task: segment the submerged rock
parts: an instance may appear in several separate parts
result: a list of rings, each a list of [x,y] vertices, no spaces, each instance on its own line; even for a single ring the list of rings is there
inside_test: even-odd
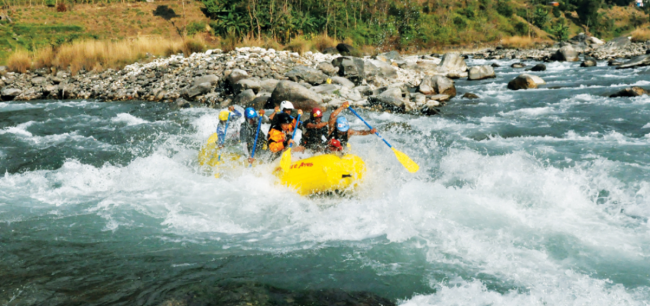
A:
[[[640,55],[633,58],[627,62],[621,64],[615,69],[621,69],[632,68],[650,65],[650,55]]]
[[[597,66],[597,62],[595,60],[591,59],[586,59],[588,60],[583,61],[580,66],[583,67],[593,67]]]
[[[536,88],[540,85],[547,84],[544,80],[537,76],[528,74],[521,74],[514,79],[508,83],[508,89],[514,90],[527,89],[532,89]]]
[[[536,65],[529,69],[529,71],[545,71],[546,69],[546,65],[542,64],[536,64]]]
[[[523,68],[527,66],[523,63],[515,63],[510,66],[513,68]]]
[[[460,98],[467,99],[479,99],[480,97],[475,94],[471,93],[466,93]]]
[[[632,87],[630,88],[626,88],[614,94],[613,94],[609,96],[613,98],[618,97],[632,97],[641,96],[647,94],[647,93],[643,88],[637,87]]]

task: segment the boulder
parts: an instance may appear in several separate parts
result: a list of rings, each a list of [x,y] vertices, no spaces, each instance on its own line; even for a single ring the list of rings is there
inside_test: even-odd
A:
[[[338,93],[339,93],[342,88],[342,86],[337,84],[325,84],[317,86],[311,88],[311,90],[319,94],[324,95],[334,95]]]
[[[631,44],[631,41],[629,37],[617,37],[600,46],[598,49],[605,49],[609,50],[620,49],[627,46]]]
[[[182,95],[187,98],[191,99],[197,96],[208,93],[212,90],[212,86],[209,82],[205,82],[197,85],[194,85],[184,90],[183,89]]]
[[[10,100],[13,100],[22,93],[22,90],[16,88],[6,87],[0,91],[0,96],[3,98],[1,99],[6,101]]]
[[[615,59],[612,59],[608,60],[608,66],[619,66],[623,64],[623,63],[620,62]]]
[[[366,60],[364,64],[364,70],[366,78],[371,80],[377,77],[387,78],[392,78],[397,76],[397,69],[393,66],[385,62],[378,60]]]
[[[595,60],[591,59],[586,59],[588,60],[583,61],[580,66],[583,67],[593,67],[597,66],[597,62]]]
[[[226,88],[232,91],[233,91],[233,87],[238,81],[249,77],[248,73],[246,71],[238,69],[235,69],[230,72],[226,78]]]
[[[539,85],[546,84],[544,80],[537,76],[528,74],[521,74],[508,83],[508,89],[515,90],[524,89],[528,89],[537,88]]]
[[[265,93],[257,97],[246,106],[250,106],[256,109],[261,109],[266,108],[267,103],[270,101],[271,95],[267,93]],[[273,108],[273,106],[272,106],[268,108]]]
[[[242,79],[238,81],[233,86],[233,92],[236,96],[237,95],[244,91],[249,89],[253,90],[255,94],[259,93],[261,91],[261,87],[260,80],[257,78],[245,78],[247,79]]]
[[[177,98],[179,99],[176,99],[174,103],[175,103],[178,108],[190,108],[191,106],[190,102],[182,98]]]
[[[4,76],[8,71],[8,68],[5,66],[0,66],[0,76]]]
[[[595,37],[589,37],[587,41],[587,43],[594,45],[603,45],[605,42]]]
[[[210,83],[211,86],[216,86],[220,80],[218,76],[211,74],[210,75],[206,75],[198,77],[197,76],[194,80],[194,84],[192,85],[198,85],[204,83]]]
[[[241,105],[245,106],[252,102],[256,97],[255,92],[251,89],[247,89],[236,95],[233,101],[233,104],[237,105]]]
[[[638,87],[632,87],[630,88],[626,88],[614,94],[613,94],[609,96],[613,98],[616,97],[632,97],[641,96],[648,93],[642,88]]]
[[[391,52],[382,53],[375,56],[375,59],[384,62],[389,62],[395,60],[401,60],[403,59],[399,53],[400,52],[394,51],[389,51]]]
[[[480,97],[475,94],[471,93],[466,93],[460,98],[465,99],[477,99]]]
[[[319,85],[325,83],[327,79],[327,75],[326,75],[319,70],[314,68],[303,66],[295,66],[292,70],[288,71],[285,75],[288,79],[293,81],[298,82],[302,80],[310,84],[315,85]]]
[[[291,101],[296,109],[301,109],[305,112],[309,112],[315,107],[319,107],[323,100],[321,96],[313,91],[308,89],[297,83],[290,81],[280,81],[277,85],[271,96],[271,101],[274,105],[278,105],[285,100]]]
[[[331,63],[327,62],[321,62],[315,67],[324,73],[330,76],[331,76],[335,75],[338,71],[338,68],[334,67]]]
[[[491,66],[485,65],[483,66],[475,66],[471,68],[470,67],[469,73],[468,80],[480,80],[490,78],[495,78],[496,76],[494,70]]]
[[[389,87],[382,93],[373,99],[373,103],[381,104],[385,107],[387,106],[390,108],[403,108],[405,104],[405,99],[403,95],[403,91],[398,87]]]
[[[260,90],[264,92],[272,93],[275,89],[280,80],[272,79],[265,79],[260,81]]]
[[[361,83],[365,76],[364,66],[364,62],[362,59],[354,57],[338,57],[332,61],[332,65],[339,68],[338,72],[339,76],[346,77],[357,85],[361,84]]]
[[[621,64],[615,69],[621,69],[632,68],[650,65],[650,55],[640,55],[635,57],[634,57],[627,62]]]
[[[510,66],[513,68],[524,68],[526,65],[523,63],[515,63]]]
[[[492,63],[491,66],[494,68],[502,67],[500,65],[496,63]]]
[[[562,47],[551,57],[552,60],[561,61],[579,61],[578,53],[572,45],[566,45]]]
[[[356,85],[349,80],[345,78],[341,77],[331,77],[331,84],[337,84],[347,88],[354,88],[355,86]]]
[[[336,48],[340,54],[345,56],[348,55],[355,55],[358,53],[356,49],[350,45],[343,43],[341,43],[337,45]]]
[[[452,97],[456,96],[456,90],[455,86],[454,81],[450,79],[443,76],[428,76],[424,77],[418,87],[418,91],[423,94],[428,95],[432,95],[441,94],[448,95]]]
[[[418,60],[413,67],[402,67],[405,68],[409,68],[420,71],[424,72],[424,74],[429,75],[437,75],[446,73],[447,72],[443,69],[442,69],[440,65],[440,61],[424,60]]]
[[[42,77],[34,77],[33,79],[32,77],[31,83],[34,85],[38,85],[42,84],[46,82],[46,78]]]
[[[543,64],[537,64],[528,70],[533,71],[544,71],[546,70],[546,66]]]
[[[446,71],[451,74],[461,74],[466,72],[468,68],[466,63],[463,57],[458,53],[448,53],[444,55],[440,64],[440,68]]]

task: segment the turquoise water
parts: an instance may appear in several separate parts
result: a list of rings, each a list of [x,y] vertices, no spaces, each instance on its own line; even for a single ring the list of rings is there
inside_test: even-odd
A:
[[[192,290],[224,284],[252,282],[290,291],[336,289],[348,292],[369,292],[405,305],[649,305],[650,297],[650,97],[606,98],[624,86],[649,86],[650,68],[620,71],[610,67],[580,68],[574,63],[553,63],[539,75],[549,83],[546,88],[515,92],[506,90],[506,83],[520,72],[507,67],[512,62],[500,62],[496,79],[475,82],[457,81],[458,93],[473,92],[482,98],[478,100],[452,99],[439,116],[429,117],[361,112],[390,141],[422,166],[417,175],[406,172],[377,137],[352,138],[353,151],[367,161],[367,178],[353,194],[342,197],[305,198],[277,185],[269,167],[234,169],[216,179],[197,165],[197,151],[216,126],[217,110],[198,108],[176,110],[163,103],[68,101],[0,102],[0,239],[0,305],[154,305]],[[354,128],[363,128],[362,122],[347,114]]]

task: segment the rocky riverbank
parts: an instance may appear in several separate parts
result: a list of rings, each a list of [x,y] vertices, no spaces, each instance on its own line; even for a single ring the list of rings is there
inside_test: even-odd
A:
[[[650,64],[649,45],[644,43],[633,43],[626,37],[618,38],[606,43],[585,35],[578,35],[567,42],[532,50],[523,50],[496,48],[464,53],[449,53],[442,55],[404,56],[394,51],[364,58],[343,56],[332,50],[327,54],[307,52],[302,55],[292,52],[258,48],[239,48],[233,51],[210,50],[204,53],[195,53],[188,57],[177,55],[130,65],[119,71],[109,70],[98,73],[81,70],[74,75],[67,71],[52,71],[45,68],[22,74],[10,72],[0,66],[0,92],[2,100],[69,99],[96,99],[108,101],[136,100],[174,102],[183,107],[193,103],[216,107],[224,107],[232,104],[270,108],[284,100],[291,100],[296,107],[308,111],[313,107],[333,108],[348,100],[356,106],[416,114],[435,114],[442,105],[457,95],[453,79],[464,78],[475,80],[495,77],[494,68],[488,65],[468,67],[464,59],[470,57],[489,60],[512,59],[543,61],[579,61],[583,58],[583,67],[596,66],[596,60],[609,60],[609,64],[629,68]],[[532,88],[545,83],[542,78],[523,73],[507,85],[512,90]],[[545,70],[543,63],[528,69],[534,71]],[[340,45],[338,51],[345,54],[351,46]]]

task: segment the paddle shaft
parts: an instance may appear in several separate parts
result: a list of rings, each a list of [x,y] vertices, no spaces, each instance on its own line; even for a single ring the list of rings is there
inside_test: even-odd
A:
[[[301,115],[299,114],[296,121],[296,125],[294,129],[294,131],[292,135],[291,140],[293,140],[296,134],[298,127],[300,123],[300,119]],[[292,146],[292,144],[290,144],[289,147],[290,149]]]
[[[255,153],[256,149],[256,146],[258,138],[259,133],[261,128],[262,119],[261,115],[258,120],[259,120],[258,125],[254,142],[252,150],[251,158],[254,158]],[[252,167],[252,163],[251,163],[249,167]]]
[[[355,110],[350,107],[348,107],[349,110],[365,124],[368,128],[372,129],[372,126],[361,117]],[[390,148],[392,148],[392,144],[388,143],[386,139],[381,136],[378,132],[375,132],[376,135]]]
[[[221,141],[222,146],[225,142],[225,140],[227,135],[228,123],[229,125],[230,111],[228,115],[228,116],[224,130],[224,135],[222,140]],[[220,161],[221,153],[221,149],[220,152],[218,156],[218,161]]]

